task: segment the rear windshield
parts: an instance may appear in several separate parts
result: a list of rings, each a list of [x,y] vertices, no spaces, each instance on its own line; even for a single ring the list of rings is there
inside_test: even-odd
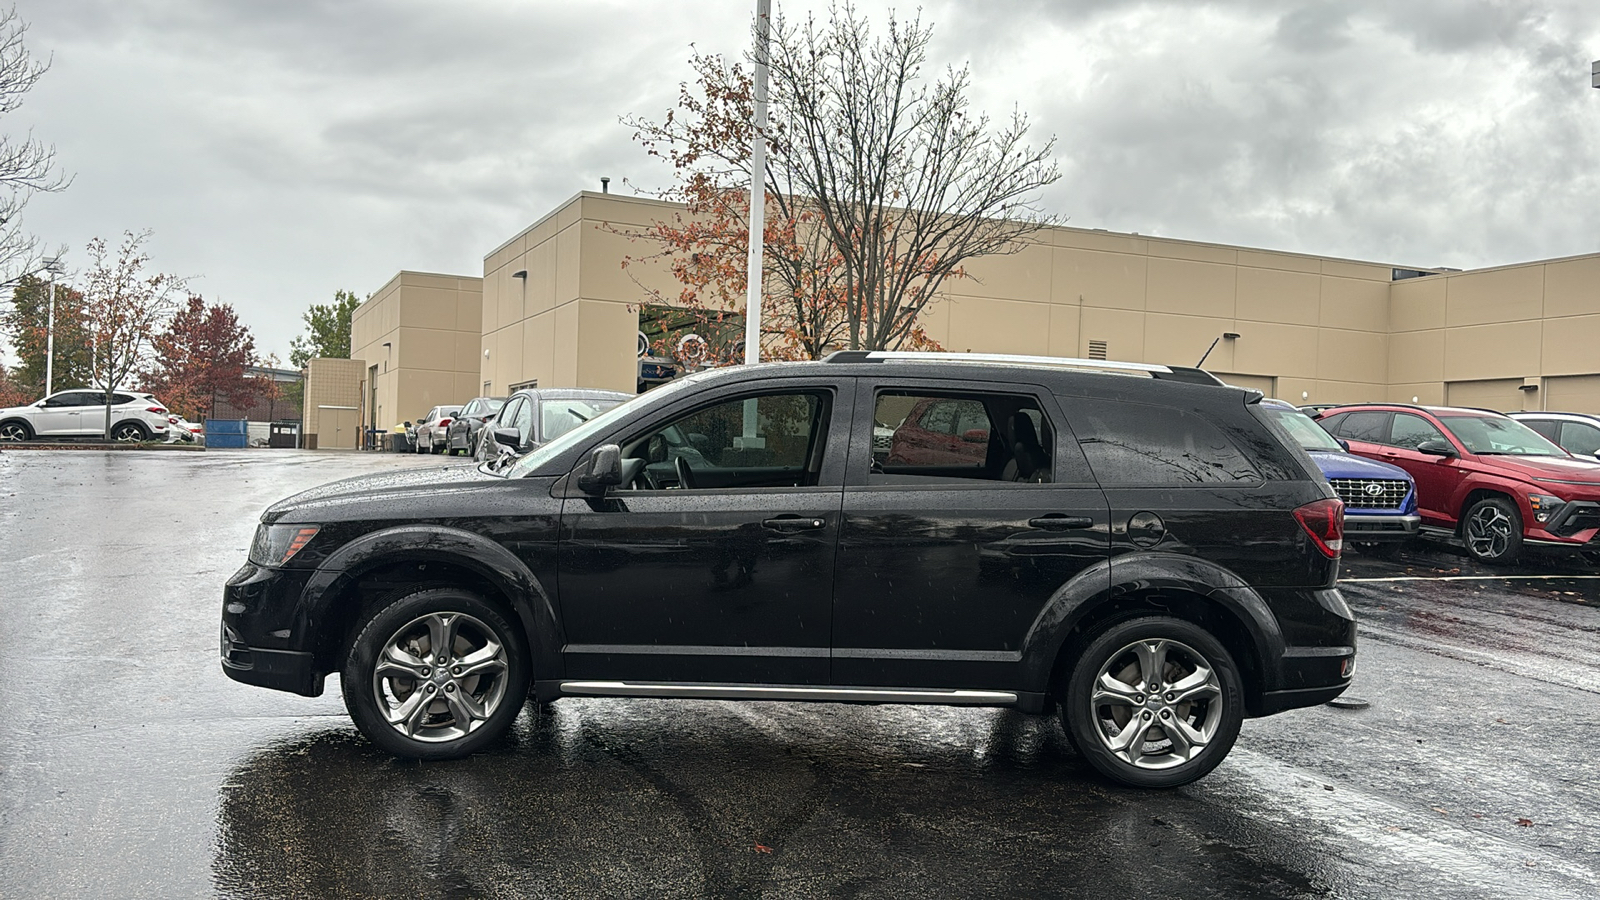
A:
[[[1439,415],[1440,422],[1474,455],[1567,456],[1566,452],[1525,425],[1509,418],[1495,416]]]

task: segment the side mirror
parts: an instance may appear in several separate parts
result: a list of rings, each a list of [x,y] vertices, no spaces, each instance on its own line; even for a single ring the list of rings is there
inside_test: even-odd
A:
[[[593,494],[603,494],[608,487],[621,484],[623,480],[621,450],[617,444],[605,444],[594,449],[589,456],[587,471],[577,476],[577,484],[580,490]]]
[[[975,443],[986,443],[989,438],[989,431],[982,429],[972,429],[963,433],[961,438],[964,442]]]
[[[1455,457],[1459,455],[1452,445],[1441,439],[1431,439],[1422,442],[1416,447],[1417,451],[1424,454],[1445,457]]]
[[[494,439],[502,448],[514,449],[520,446],[522,438],[519,431],[514,428],[497,428],[492,430]]]

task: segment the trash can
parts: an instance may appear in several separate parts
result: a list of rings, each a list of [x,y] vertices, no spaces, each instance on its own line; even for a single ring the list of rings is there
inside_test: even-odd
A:
[[[269,448],[294,448],[298,445],[299,423],[295,422],[275,422],[270,425],[268,444]]]

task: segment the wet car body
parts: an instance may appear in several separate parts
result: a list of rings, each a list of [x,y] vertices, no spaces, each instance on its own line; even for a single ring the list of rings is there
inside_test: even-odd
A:
[[[1418,509],[1424,527],[1460,534],[1474,556],[1486,562],[1511,562],[1518,558],[1522,545],[1549,551],[1594,551],[1600,531],[1600,464],[1575,457],[1510,418],[1484,410],[1385,404],[1343,406],[1325,412],[1317,419],[1333,434],[1349,443],[1351,453],[1397,466],[1411,474],[1417,485]],[[1517,429],[1528,445],[1514,454],[1479,445],[1476,453],[1457,431],[1479,421]]]
[[[464,405],[447,427],[446,454],[475,455],[484,425],[493,419],[503,406],[507,397],[476,397]]]
[[[1057,700],[1075,655],[1113,631],[1158,618],[1205,630],[1237,660],[1240,715],[1264,715],[1330,700],[1349,685],[1356,627],[1336,588],[1338,527],[1316,536],[1301,516],[1308,509],[1337,518],[1338,502],[1302,452],[1281,442],[1248,408],[1251,394],[1235,389],[1010,366],[884,364],[847,357],[840,361],[705,372],[642,396],[508,466],[466,466],[337,482],[276,503],[263,516],[251,559],[225,587],[222,649],[224,670],[238,681],[314,696],[388,600],[404,592],[465,589],[486,598],[514,624],[501,642],[526,645],[529,689],[539,701],[575,696],[814,700],[1002,706],[1043,713]],[[872,463],[872,406],[887,391],[966,397],[982,392],[1036,409],[1048,424],[1052,480],[1025,483]],[[1251,453],[1253,475],[1217,474],[1209,463],[1183,488],[1094,476],[1087,458],[1102,454],[1099,416],[1121,417],[1152,403],[1180,404],[1185,422],[1207,422]],[[805,398],[810,415],[781,422],[764,407],[767,447],[735,436],[715,466],[653,442],[660,425],[751,402],[759,397]],[[815,436],[797,469],[770,463],[770,450],[800,428]],[[368,687],[344,678],[346,700],[364,701]],[[631,473],[595,487],[607,465]]]

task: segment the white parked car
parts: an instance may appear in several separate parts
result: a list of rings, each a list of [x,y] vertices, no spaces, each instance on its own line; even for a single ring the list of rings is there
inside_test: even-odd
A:
[[[414,450],[418,453],[444,453],[448,448],[448,429],[450,424],[463,408],[459,405],[435,406],[430,410],[425,418],[416,424]]]
[[[168,418],[169,427],[168,436],[168,443],[204,443],[203,427],[199,424],[190,422],[181,416],[169,413]]]
[[[35,439],[99,438],[104,434],[104,393],[90,389],[73,389],[55,393],[30,405],[0,409],[0,441],[23,441]],[[116,390],[112,397],[111,418],[113,440],[126,442],[164,440],[169,431],[168,410],[150,394]]]

